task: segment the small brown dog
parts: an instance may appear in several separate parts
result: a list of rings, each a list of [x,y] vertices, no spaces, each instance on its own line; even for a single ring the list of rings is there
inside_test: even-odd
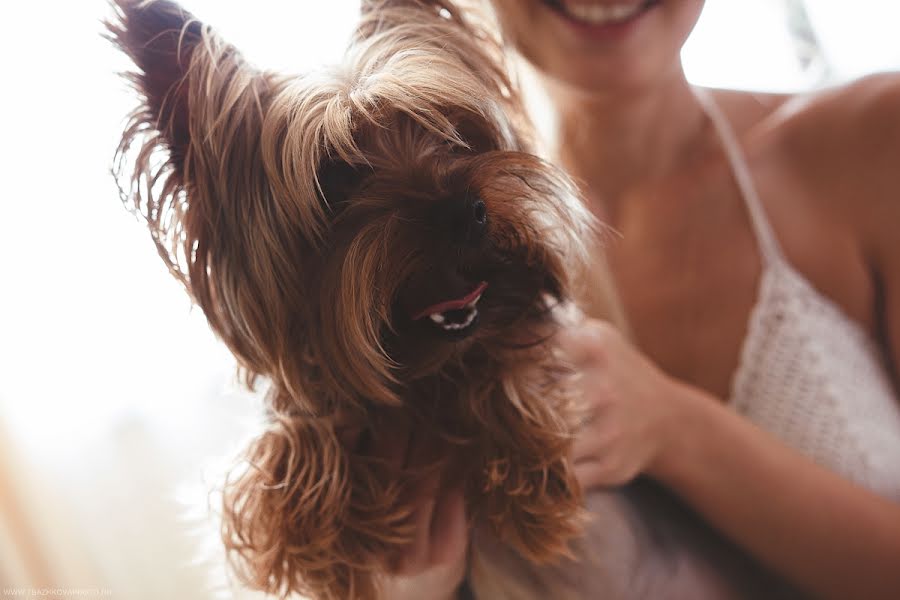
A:
[[[123,197],[146,222],[162,258],[203,310],[212,329],[234,353],[250,387],[259,376],[272,383],[266,398],[271,426],[248,450],[248,464],[226,487],[223,538],[241,575],[254,587],[280,595],[298,592],[326,600],[376,597],[378,576],[410,540],[411,489],[438,470],[447,484],[464,483],[468,514],[528,559],[542,561],[560,556],[579,529],[583,504],[567,457],[575,410],[563,384],[567,371],[545,343],[584,270],[594,235],[591,219],[565,175],[533,155],[519,95],[504,63],[502,45],[479,19],[479,7],[441,0],[365,1],[362,21],[343,64],[317,73],[293,77],[257,70],[209,28],[169,1],[116,0],[117,16],[109,25],[110,37],[137,64],[132,79],[143,100],[124,135],[116,163]],[[396,422],[406,423],[426,450],[398,470],[377,451]]]

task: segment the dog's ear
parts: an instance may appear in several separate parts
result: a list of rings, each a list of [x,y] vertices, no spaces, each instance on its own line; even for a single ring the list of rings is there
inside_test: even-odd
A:
[[[212,327],[251,373],[273,373],[288,342],[269,332],[290,330],[292,310],[272,292],[298,285],[296,257],[302,255],[294,221],[279,214],[260,156],[260,138],[267,107],[283,78],[257,70],[216,33],[173,2],[165,0],[113,0],[114,16],[107,21],[107,37],[133,60],[136,70],[126,75],[142,98],[125,129],[117,152],[115,174],[123,200],[148,227],[161,259],[202,309]],[[272,240],[284,246],[273,250],[263,242]]]
[[[494,150],[527,150],[533,147],[535,138],[512,63],[511,52],[501,36],[499,24],[487,0],[362,0],[362,19],[355,35],[356,44],[364,48],[368,42],[393,45],[402,49],[390,63],[382,66],[385,71],[402,70],[404,81],[415,81],[415,105],[427,107],[437,105],[436,113],[453,123],[453,135],[476,153]],[[428,123],[426,118],[424,125],[445,132],[441,122]]]
[[[144,129],[154,128],[163,138],[175,167],[181,170],[192,141],[212,134],[231,117],[241,116],[245,109],[260,108],[272,79],[270,75],[259,71],[249,64],[235,48],[226,42],[208,25],[203,23],[176,3],[169,0],[110,0],[115,12],[114,16],[106,21],[106,36],[132,60],[137,70],[126,75],[145,102],[134,115],[136,121],[139,116]]]
[[[177,168],[181,170],[190,141],[189,90],[187,79],[194,51],[202,41],[204,26],[189,13],[175,3],[166,1],[114,0],[118,19],[107,21],[108,38],[132,59],[139,71],[127,75],[145,100],[144,115],[148,124],[153,124],[162,135]]]

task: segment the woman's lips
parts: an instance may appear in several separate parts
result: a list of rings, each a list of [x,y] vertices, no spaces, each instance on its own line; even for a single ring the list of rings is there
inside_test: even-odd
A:
[[[660,4],[661,0],[643,0],[624,2],[590,2],[571,0],[544,0],[544,3],[567,22],[574,26],[577,31],[591,35],[604,37],[622,34],[626,31],[647,12],[656,5]]]
[[[645,8],[647,3],[643,0],[630,2],[611,3],[589,2],[579,2],[572,0],[560,0],[559,5],[561,11],[568,17],[588,25],[608,25],[622,23],[632,18]]]

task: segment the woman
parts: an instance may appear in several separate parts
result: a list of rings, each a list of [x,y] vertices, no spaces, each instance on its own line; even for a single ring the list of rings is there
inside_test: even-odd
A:
[[[697,92],[687,83],[678,53],[701,12],[703,0],[493,0],[506,38],[538,70],[558,114],[557,159],[584,187],[594,213],[622,235],[606,249],[629,328],[629,339],[599,320],[563,334],[561,342],[583,371],[583,393],[595,410],[574,447],[580,482],[586,489],[616,487],[644,474],[673,491],[723,535],[798,588],[822,598],[889,598],[900,593],[900,414],[896,375],[900,370],[900,237],[900,76],[878,75],[805,99],[727,91]],[[419,515],[421,536],[395,582],[415,596],[451,597],[461,576],[467,538],[458,497],[425,502]]]

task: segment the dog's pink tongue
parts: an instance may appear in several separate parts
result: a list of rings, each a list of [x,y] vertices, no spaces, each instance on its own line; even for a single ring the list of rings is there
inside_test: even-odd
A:
[[[482,281],[472,290],[464,296],[460,298],[442,301],[423,309],[412,316],[413,321],[424,318],[431,314],[454,310],[463,308],[481,295],[488,286],[488,282]]]

